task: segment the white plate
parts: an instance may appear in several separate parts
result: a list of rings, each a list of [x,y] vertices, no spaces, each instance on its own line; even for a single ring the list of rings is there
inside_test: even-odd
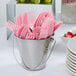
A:
[[[72,58],[67,55],[67,60],[68,60],[75,64],[76,66],[76,61],[72,59]]]
[[[73,55],[69,53],[66,55],[68,56],[75,61],[76,61],[76,57]]]
[[[67,58],[66,62],[74,66],[75,67],[76,67],[76,63],[75,63],[69,59]]]
[[[66,63],[68,63],[73,66],[76,67],[76,64],[75,64],[72,62],[68,60],[66,60]]]
[[[72,65],[66,62],[66,64],[74,70],[75,70],[74,72],[76,72],[76,66],[75,68],[73,65]]]
[[[68,50],[67,53],[67,55],[69,55],[76,60],[76,55],[71,52]]]
[[[67,69],[71,74],[76,76],[76,71],[68,65],[66,64]]]

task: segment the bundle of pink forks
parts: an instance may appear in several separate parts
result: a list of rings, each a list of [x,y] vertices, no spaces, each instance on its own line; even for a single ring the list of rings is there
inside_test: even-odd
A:
[[[55,21],[51,11],[47,12],[41,12],[38,16],[37,18],[36,15],[35,16],[34,12],[26,12],[19,15],[15,17],[15,23],[14,23],[10,21],[6,22],[5,25],[12,31],[13,31],[15,36],[22,39],[36,40],[45,39],[51,37],[54,32],[62,25],[62,21],[58,22],[58,23]]]

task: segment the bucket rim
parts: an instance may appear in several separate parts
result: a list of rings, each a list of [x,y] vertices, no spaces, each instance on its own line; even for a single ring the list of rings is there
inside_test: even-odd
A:
[[[21,40],[26,41],[30,40],[28,41],[41,41],[45,40],[52,39],[52,36],[45,39],[38,39],[40,40],[33,39],[35,40],[31,39],[22,39],[14,35],[15,38]]]

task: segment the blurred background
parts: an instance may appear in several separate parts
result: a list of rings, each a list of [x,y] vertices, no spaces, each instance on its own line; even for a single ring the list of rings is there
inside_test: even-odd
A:
[[[0,27],[2,27],[4,22],[5,20],[6,22],[6,4],[7,4],[9,0],[0,0]]]
[[[0,3],[0,27],[2,27],[3,26],[5,21],[6,21],[6,4],[10,1],[11,2],[16,0],[1,0]],[[55,0],[56,4],[57,4],[56,7],[56,13],[61,13],[61,0]],[[56,15],[59,16],[59,14]]]
[[[76,22],[76,0],[62,0],[62,7],[61,12],[62,10],[62,15],[61,18],[62,16],[62,20],[64,23],[71,24],[75,24]]]
[[[56,10],[56,14],[58,20],[59,18],[60,17],[63,21],[65,23],[76,23],[76,0],[55,0],[56,4],[55,3]],[[5,21],[6,21],[6,4],[10,1],[11,2],[12,1],[16,1],[14,0],[1,0],[0,3],[0,27],[2,27],[3,26]],[[62,16],[61,14],[62,11]],[[61,7],[62,5],[62,9]]]
[[[76,2],[76,0],[62,0],[63,5],[65,3],[72,3]]]

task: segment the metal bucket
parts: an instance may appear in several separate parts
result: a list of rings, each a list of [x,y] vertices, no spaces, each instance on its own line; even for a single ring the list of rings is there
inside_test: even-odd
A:
[[[22,63],[19,63],[18,59],[17,59],[15,54],[14,55],[18,63],[24,68],[28,70],[37,71],[35,70],[40,70],[44,68],[45,68],[46,63],[50,56],[56,42],[53,38],[51,38],[40,40],[26,40],[15,37],[15,39],[17,43],[20,55],[20,56]],[[15,49],[14,52],[15,53]]]

